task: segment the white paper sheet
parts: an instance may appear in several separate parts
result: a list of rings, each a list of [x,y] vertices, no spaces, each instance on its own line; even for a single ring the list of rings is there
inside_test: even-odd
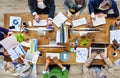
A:
[[[33,53],[30,52],[30,50],[28,50],[25,56],[25,60],[26,60],[33,63],[34,64],[36,64],[39,56],[39,53],[41,52],[37,51]]]
[[[115,66],[116,66],[120,67],[120,59],[118,59],[114,61]]]
[[[33,26],[47,26],[47,20],[41,20],[38,22],[37,23],[34,19],[33,21]]]
[[[60,27],[61,25],[61,23],[63,23],[67,20],[67,16],[66,18],[60,11],[55,17],[53,20],[53,23],[57,25],[56,26]]]
[[[10,19],[9,26],[14,26],[16,28],[12,29],[10,30],[12,31],[20,31],[21,21],[21,17],[11,16],[10,15]]]
[[[56,44],[59,43],[60,43],[60,31],[57,31],[56,36]]]
[[[79,26],[85,24],[87,24],[86,18],[84,18],[86,17],[75,20],[72,21],[73,25],[73,27]]]
[[[58,57],[56,58],[60,59],[60,53],[46,53],[46,57],[50,56],[51,60],[52,59],[55,57]]]
[[[85,63],[87,61],[88,53],[88,49],[86,48],[77,48],[76,51],[76,62]]]
[[[110,33],[110,44],[113,44],[112,40],[113,42],[114,38],[118,43],[119,45],[120,43],[120,30],[111,30]]]
[[[102,18],[96,17],[96,20],[94,20],[92,19],[93,26],[98,26],[103,24],[107,24],[106,23],[105,17],[100,17]]]

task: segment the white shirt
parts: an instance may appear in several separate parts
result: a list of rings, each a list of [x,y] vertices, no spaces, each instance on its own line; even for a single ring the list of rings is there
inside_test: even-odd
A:
[[[41,9],[47,8],[46,7],[46,6],[43,2],[42,0],[42,2],[38,2],[38,6],[37,7]]]

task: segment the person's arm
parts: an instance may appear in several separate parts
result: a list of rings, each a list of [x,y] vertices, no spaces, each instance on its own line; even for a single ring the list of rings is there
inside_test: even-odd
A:
[[[55,10],[55,4],[54,0],[50,0],[50,10],[48,18],[49,20],[50,18],[53,19],[54,18]]]
[[[33,0],[28,0],[28,5],[32,15],[36,15],[37,13],[35,10],[34,3],[33,5]]]
[[[80,6],[79,14],[80,12],[81,14],[86,7],[86,3],[87,5],[86,0],[84,0],[83,4],[82,5],[78,5],[78,8]]]
[[[49,70],[48,69],[50,62],[50,57],[47,57],[46,62],[44,69],[42,73],[43,73],[43,78],[48,78]]]
[[[100,55],[104,61],[106,65],[110,68],[114,67],[114,66],[110,59],[105,57],[104,53],[102,52],[100,52]]]
[[[7,35],[9,31],[8,29],[1,27],[0,26],[0,31],[1,31],[5,34]]]
[[[83,70],[84,76],[90,77],[88,76],[89,74],[89,67],[94,59],[97,55],[97,53],[96,52],[92,52],[91,57],[90,56],[86,62],[85,62],[83,66]]]
[[[37,0],[33,1],[35,0],[28,0],[28,5],[32,15],[34,16],[36,21],[39,22],[40,21],[40,17],[35,10],[35,6],[37,6],[37,2],[34,2]]]
[[[64,7],[67,13],[70,12],[69,9],[69,8],[68,5],[69,7],[68,0],[64,0]]]
[[[89,14],[94,13],[94,8],[92,0],[89,0],[88,6],[89,12]]]
[[[119,15],[118,6],[117,8],[117,3],[114,1],[112,1],[112,4],[113,14],[107,14],[107,18],[108,17],[114,18],[112,17],[118,17]]]

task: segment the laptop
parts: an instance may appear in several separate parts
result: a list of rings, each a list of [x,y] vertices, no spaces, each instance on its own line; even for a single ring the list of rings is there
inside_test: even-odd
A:
[[[96,51],[98,55],[94,58],[96,59],[102,59],[100,55],[98,54],[102,51],[103,51],[105,55],[106,58],[107,56],[107,48],[108,44],[100,43],[95,43],[91,44],[91,45],[89,49],[89,55],[91,58],[91,53],[95,51],[95,53]]]

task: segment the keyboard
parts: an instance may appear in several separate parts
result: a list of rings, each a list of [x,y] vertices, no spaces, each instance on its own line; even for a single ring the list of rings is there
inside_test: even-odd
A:
[[[105,52],[105,49],[99,48],[101,49],[95,48],[97,49],[93,48],[95,49],[91,49],[91,52],[97,52],[98,55],[100,52]]]

